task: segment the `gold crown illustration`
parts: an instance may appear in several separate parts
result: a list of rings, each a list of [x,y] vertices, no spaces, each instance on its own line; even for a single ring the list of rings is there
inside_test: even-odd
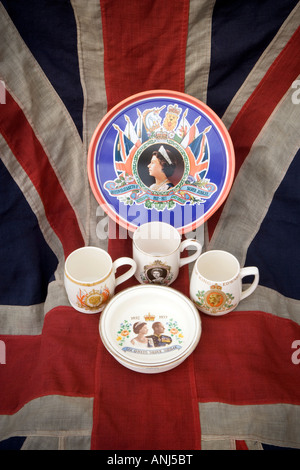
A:
[[[144,319],[147,321],[154,321],[155,319],[155,315],[151,314],[150,315],[150,311],[148,314],[144,316]]]
[[[165,140],[163,139],[167,139],[168,135],[168,133],[160,130],[155,133],[155,137],[158,139]]]
[[[167,109],[169,113],[176,114],[176,115],[180,115],[181,111],[182,111],[181,108],[179,108],[177,104],[173,104],[175,105],[169,105]]]
[[[211,289],[222,290],[222,287],[219,285],[217,284],[215,284],[211,286]]]

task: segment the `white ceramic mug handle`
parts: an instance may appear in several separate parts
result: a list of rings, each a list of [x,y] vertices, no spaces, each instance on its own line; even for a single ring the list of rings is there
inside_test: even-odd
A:
[[[253,266],[254,267],[246,267],[241,269],[240,273],[241,279],[246,276],[250,275],[254,275],[254,280],[253,282],[246,290],[242,291],[241,297],[240,300],[244,299],[254,292],[254,291],[258,285],[259,279],[259,272],[258,268]]]
[[[193,261],[197,259],[200,255],[202,250],[202,246],[199,242],[195,240],[191,240],[187,239],[182,242],[180,246],[180,252],[189,247],[196,247],[196,251],[191,255],[187,257],[181,258],[180,257],[179,267],[180,267]]]
[[[126,265],[130,265],[131,267],[130,269],[123,274],[119,276],[115,279],[115,287],[127,280],[132,276],[133,276],[136,270],[136,262],[132,259],[128,257],[122,257],[120,258],[119,258],[113,262],[113,267],[114,273],[121,266]]]

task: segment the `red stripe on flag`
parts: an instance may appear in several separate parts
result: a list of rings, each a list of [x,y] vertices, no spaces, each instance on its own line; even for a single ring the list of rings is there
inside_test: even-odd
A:
[[[6,104],[2,106],[4,112],[0,113],[0,130],[14,155],[29,177],[40,196],[45,209],[46,216],[52,228],[63,244],[65,255],[84,244],[84,242],[75,213],[67,198],[40,142],[34,132],[22,110],[7,90],[6,95]]]
[[[126,369],[115,361],[100,343],[96,369],[99,373],[96,379],[96,386],[92,443],[92,449],[199,449],[201,439],[199,415],[193,369],[193,361],[191,357],[174,370],[161,374],[155,378],[146,374],[140,374]],[[185,57],[188,23],[189,1],[132,0],[128,2],[104,0],[100,2],[102,17],[104,48],[104,62],[108,109],[124,99],[139,92],[155,89],[167,89],[184,92]],[[113,259],[126,255],[131,256],[131,239],[121,240],[110,237],[108,248]],[[173,286],[188,295],[188,267],[184,266]],[[138,282],[132,279],[121,285],[122,289]],[[154,415],[157,409],[159,414],[159,425]],[[181,396],[186,396],[186,400],[182,404]]]
[[[232,139],[235,152],[236,163],[235,168],[235,177],[248,154],[255,140],[277,105],[291,86],[293,82],[298,76],[300,72],[300,26],[290,39],[284,48],[272,64],[263,78],[252,94],[246,102],[236,117],[229,130],[230,135]],[[222,211],[223,205],[208,221],[209,236],[211,237],[219,219]]]
[[[6,365],[0,365],[0,414],[12,414],[16,412],[29,401],[47,395],[65,395],[83,397],[93,397],[94,391],[95,357],[99,340],[98,325],[100,315],[84,315],[69,307],[58,307],[47,313],[41,335],[26,336],[20,335],[4,335],[0,336],[6,347]]]
[[[127,369],[116,362],[100,344],[96,366],[98,373],[96,380],[96,390],[94,410],[94,423],[91,446],[91,450],[169,450],[200,449],[200,427],[198,405],[190,375],[193,368],[193,358],[191,357],[175,369],[155,376],[151,374],[140,374]],[[107,386],[102,385],[104,381]]]
[[[237,440],[235,441],[236,443],[236,450],[249,450],[249,449],[245,441],[243,440]]]
[[[194,359],[199,402],[221,402],[238,405],[286,403],[300,405],[300,365],[294,363],[292,356],[295,351],[292,346],[293,342],[300,338],[300,326],[292,321],[262,312],[237,311],[221,317],[214,317],[201,314],[203,333],[199,344],[194,354]]]
[[[152,89],[167,89],[184,92],[186,44],[189,8],[189,1],[159,0],[132,0],[126,3],[121,0],[101,0],[100,5],[101,6],[104,48],[104,67],[108,109],[124,99],[136,93]]]

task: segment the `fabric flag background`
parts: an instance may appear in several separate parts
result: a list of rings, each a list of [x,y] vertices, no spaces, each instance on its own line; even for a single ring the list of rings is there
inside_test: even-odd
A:
[[[33,0],[22,2],[5,0],[0,3],[0,432],[0,448],[131,450],[265,449],[269,446],[300,448],[300,183],[300,76],[300,11],[298,1],[168,0],[164,1],[78,0]],[[257,265],[260,272],[260,283],[254,294],[242,302],[231,315],[217,318],[201,315],[203,333],[196,351],[178,368],[154,377],[129,371],[117,363],[104,349],[98,334],[99,315],[83,315],[70,308],[63,285],[63,267],[66,256],[79,246],[94,245],[107,249],[113,258],[131,254],[131,239],[120,235],[97,204],[88,183],[86,164],[88,145],[98,122],[115,104],[133,94],[152,89],[168,89],[187,93],[207,103],[223,121],[231,136],[236,154],[236,172],[233,187],[225,203],[202,228],[205,249],[222,249],[233,252],[242,265]],[[173,286],[188,295],[189,270],[183,268]],[[132,279],[121,288],[137,283]]]

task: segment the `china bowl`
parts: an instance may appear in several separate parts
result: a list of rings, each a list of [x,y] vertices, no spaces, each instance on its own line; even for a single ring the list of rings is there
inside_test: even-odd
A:
[[[139,285],[122,291],[111,299],[101,315],[99,323],[100,336],[105,347],[116,360],[126,368],[142,373],[158,373],[170,370],[182,363],[195,349],[200,339],[201,333],[201,321],[198,311],[190,299],[181,293],[170,287],[151,285]]]

